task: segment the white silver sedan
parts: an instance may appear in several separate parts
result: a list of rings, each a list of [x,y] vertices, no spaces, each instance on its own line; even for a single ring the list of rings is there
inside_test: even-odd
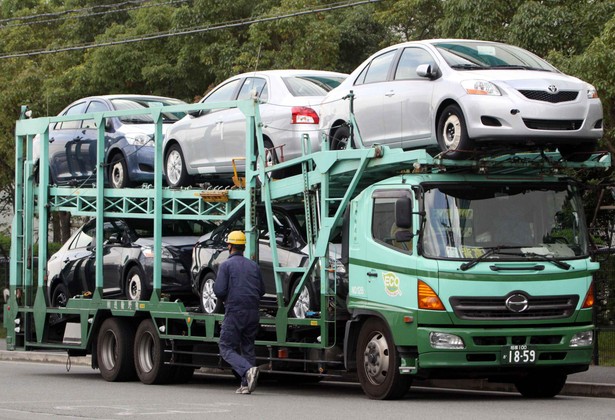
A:
[[[311,134],[312,150],[319,146],[319,106],[326,93],[341,83],[348,75],[341,73],[311,70],[271,70],[246,73],[229,78],[211,91],[200,103],[210,104],[257,97],[260,101],[259,111],[263,125],[262,129],[268,162],[281,161],[283,157],[290,159],[301,155],[301,138],[304,133]],[[246,156],[246,118],[238,108],[208,110],[191,113],[170,127],[165,136],[164,149],[164,170],[167,183],[171,188],[190,185],[196,177],[211,180],[219,177],[226,178],[233,173],[233,159]],[[244,160],[236,160],[237,170],[243,173],[245,166]]]
[[[603,110],[595,88],[582,80],[564,74],[534,54],[515,46],[487,41],[449,39],[407,42],[386,48],[374,54],[356,69],[344,82],[325,97],[321,109],[321,130],[331,137],[332,148],[369,147],[377,143],[406,149],[432,147],[444,152],[447,158],[465,158],[479,146],[496,144],[500,147],[557,147],[562,155],[569,160],[585,160],[595,148],[603,133]],[[345,100],[352,91],[354,112],[362,145],[354,135],[354,144],[350,144],[349,101]]]

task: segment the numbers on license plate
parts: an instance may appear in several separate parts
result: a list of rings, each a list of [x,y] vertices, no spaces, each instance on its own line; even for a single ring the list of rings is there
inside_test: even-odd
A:
[[[530,364],[536,362],[536,351],[527,347],[526,345],[520,345],[516,346],[511,346],[507,348],[503,351],[502,358],[504,363],[511,364]]]

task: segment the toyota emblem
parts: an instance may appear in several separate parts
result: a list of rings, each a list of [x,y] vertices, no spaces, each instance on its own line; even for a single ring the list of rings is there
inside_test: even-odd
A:
[[[506,299],[505,304],[508,309],[513,312],[519,313],[523,312],[527,310],[529,306],[529,302],[527,296],[519,293],[511,295]]]
[[[557,86],[553,85],[549,85],[547,89],[548,89],[548,90],[551,94],[555,94],[559,91],[558,90]]]

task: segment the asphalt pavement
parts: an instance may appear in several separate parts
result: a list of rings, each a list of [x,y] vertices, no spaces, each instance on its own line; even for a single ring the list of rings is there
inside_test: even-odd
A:
[[[591,365],[587,371],[569,375],[567,382],[560,395],[592,397],[600,397],[615,398],[615,367]],[[68,358],[66,352],[60,351],[6,351],[6,339],[0,339],[0,361],[19,361],[68,364],[91,366],[91,360],[89,356]],[[417,386],[422,386],[453,389],[461,389],[491,391],[516,392],[515,387],[509,384],[491,383],[485,380],[431,380],[412,382]]]

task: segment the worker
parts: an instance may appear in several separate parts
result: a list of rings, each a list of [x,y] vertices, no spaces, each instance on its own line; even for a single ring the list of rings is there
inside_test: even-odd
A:
[[[219,347],[221,356],[232,368],[241,379],[241,384],[235,393],[244,394],[249,394],[254,391],[259,373],[256,361],[254,344],[259,324],[259,312],[260,298],[265,294],[265,286],[258,264],[242,255],[245,249],[246,237],[242,231],[231,231],[227,238],[227,245],[230,257],[220,265],[214,287],[214,294],[225,303],[225,315],[219,341]]]

